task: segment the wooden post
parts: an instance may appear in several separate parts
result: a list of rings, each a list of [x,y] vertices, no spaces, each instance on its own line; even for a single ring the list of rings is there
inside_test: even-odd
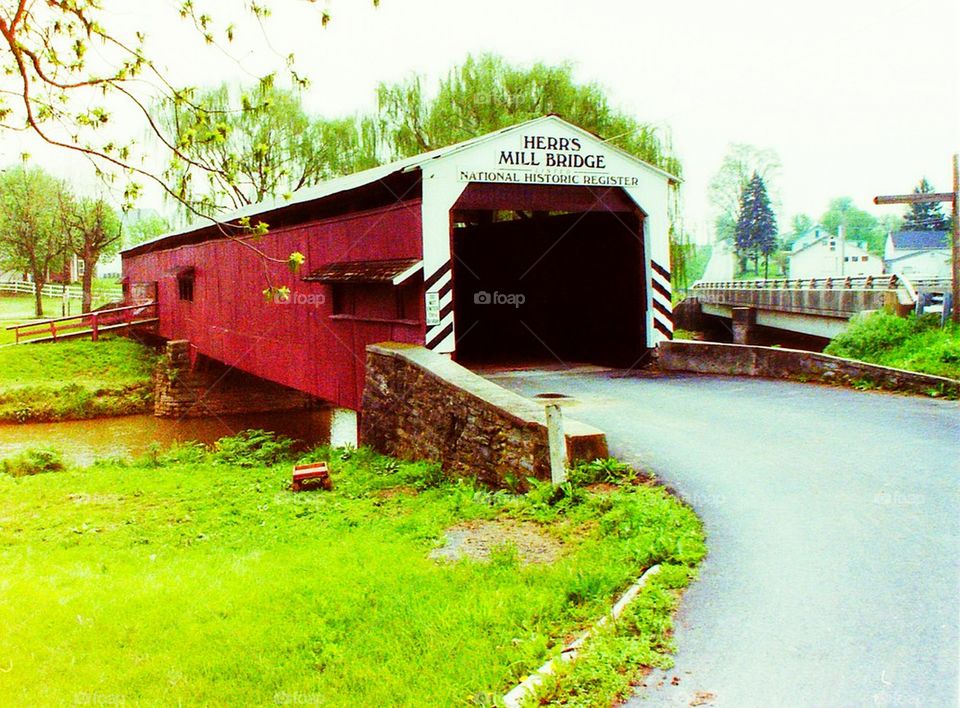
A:
[[[563,426],[562,413],[559,405],[555,403],[545,405],[551,473],[551,480],[553,484],[560,484],[566,481],[566,468],[567,464],[566,441]]]
[[[92,317],[92,341],[98,341],[98,315],[94,314]]]
[[[952,217],[953,227],[952,250],[952,318],[954,323],[960,325],[960,156],[956,152],[953,157],[953,204]]]
[[[954,323],[960,324],[960,163],[960,157],[956,152],[953,156],[953,193],[930,193],[926,194],[888,195],[874,197],[874,203],[878,205],[887,204],[908,204],[921,203],[952,202],[952,219],[953,223],[952,244],[952,287],[951,291],[952,305],[952,318]]]

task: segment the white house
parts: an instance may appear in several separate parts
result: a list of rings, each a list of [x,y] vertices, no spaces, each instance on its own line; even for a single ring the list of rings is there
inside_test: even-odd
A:
[[[711,255],[701,280],[706,281],[726,281],[735,279],[737,257],[729,241],[716,241],[712,247]]]
[[[842,234],[838,236],[826,232],[823,227],[817,226],[810,232],[800,237],[793,245],[789,259],[789,278],[816,278],[877,275],[883,274],[883,261],[867,251],[864,245],[847,241]]]
[[[884,261],[887,272],[900,274],[904,276],[947,277],[951,276],[951,253],[949,231],[902,231],[889,234],[885,246]]]

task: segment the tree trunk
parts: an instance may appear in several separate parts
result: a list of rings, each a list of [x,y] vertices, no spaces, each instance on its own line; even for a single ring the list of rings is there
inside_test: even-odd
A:
[[[769,254],[765,254],[764,257],[764,280],[768,279],[769,263]]]
[[[82,312],[87,313],[91,311],[92,307],[92,285],[93,275],[97,260],[97,258],[85,253],[82,258],[84,265],[84,272],[82,276]]]
[[[42,294],[42,289],[45,284],[43,277],[39,276],[37,272],[32,274],[35,288],[35,316],[39,318],[44,316]]]

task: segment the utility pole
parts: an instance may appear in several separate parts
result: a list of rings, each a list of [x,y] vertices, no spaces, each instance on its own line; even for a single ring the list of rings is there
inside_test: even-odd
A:
[[[952,202],[952,222],[953,226],[952,241],[952,319],[954,323],[960,325],[960,155],[955,153],[953,157],[953,192],[944,193],[915,194],[878,196],[874,198],[874,203],[878,205],[889,204],[902,204]]]

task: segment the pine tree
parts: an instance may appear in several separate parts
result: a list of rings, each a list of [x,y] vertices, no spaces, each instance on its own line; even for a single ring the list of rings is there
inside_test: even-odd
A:
[[[936,202],[916,203],[910,205],[904,218],[903,230],[910,231],[943,231],[948,229],[949,223],[943,212],[941,203]],[[913,191],[914,194],[928,194],[934,192],[934,188],[924,177]]]
[[[769,256],[777,248],[777,223],[772,209],[764,181],[756,171],[749,182],[742,191],[738,219],[735,232],[736,248],[742,264],[749,258],[753,258],[755,265],[755,271],[759,272],[759,260],[762,255],[765,263],[765,278],[768,272]]]

